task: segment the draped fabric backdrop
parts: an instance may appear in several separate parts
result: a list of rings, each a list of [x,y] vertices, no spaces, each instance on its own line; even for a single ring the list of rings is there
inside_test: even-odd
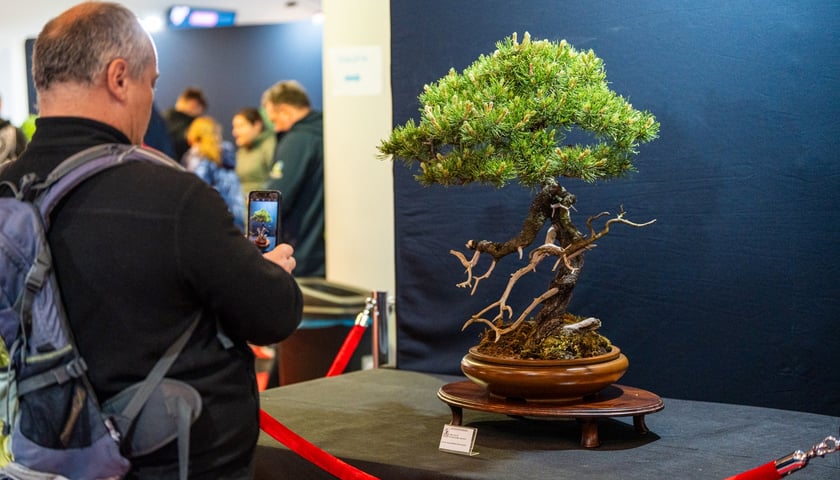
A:
[[[529,32],[535,39],[566,40],[579,49],[592,49],[605,61],[608,82],[637,108],[652,111],[661,123],[660,139],[641,146],[634,175],[604,183],[564,182],[578,198],[575,222],[583,230],[587,216],[624,207],[632,221],[658,220],[642,230],[618,225],[588,254],[570,311],[603,319],[602,331],[630,357],[630,369],[620,382],[647,389],[667,397],[737,403],[840,415],[840,330],[836,327],[840,305],[840,165],[838,161],[840,122],[840,56],[835,39],[840,23],[840,3],[826,0],[744,2],[648,0],[625,2],[610,0],[537,0],[526,2],[487,0],[393,0],[392,5],[392,74],[395,125],[419,117],[417,97],[424,84],[437,80],[453,66],[458,72],[508,34]],[[523,264],[507,258],[473,296],[454,285],[466,278],[458,260],[447,252],[471,239],[505,240],[518,231],[533,193],[513,184],[500,190],[487,186],[421,188],[406,166],[394,164],[397,258],[398,365],[402,369],[458,374],[460,357],[476,342],[482,326],[459,330],[466,318],[497,298],[509,273]],[[539,272],[516,286],[513,304],[521,308],[546,288],[551,266],[542,264]]]

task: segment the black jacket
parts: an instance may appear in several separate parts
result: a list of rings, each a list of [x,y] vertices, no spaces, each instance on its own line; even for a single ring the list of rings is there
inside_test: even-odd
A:
[[[80,352],[89,366],[89,377],[102,402],[123,388],[142,380],[165,350],[187,326],[195,311],[204,311],[202,322],[167,375],[190,383],[202,394],[203,410],[191,430],[191,478],[223,478],[227,472],[244,469],[251,461],[258,434],[258,400],[253,357],[245,341],[266,345],[282,340],[294,331],[302,316],[302,295],[294,279],[280,267],[262,258],[258,250],[239,233],[219,194],[193,174],[143,162],[134,162],[99,174],[80,185],[57,206],[48,235],[61,292]],[[87,147],[108,142],[129,143],[125,135],[106,125],[81,118],[39,118],[34,137],[23,156],[0,173],[0,180],[16,180],[29,171],[43,177],[65,158]],[[131,478],[174,478],[177,471],[177,447],[174,441],[160,451],[134,460]],[[225,350],[217,337],[217,323],[235,342],[234,348]]]
[[[296,123],[279,139],[275,150],[274,163],[267,188],[281,191],[282,197],[282,237],[284,242],[294,246],[297,265],[295,272],[299,277],[325,277],[325,244],[324,231],[325,225],[324,202],[324,163],[322,126],[323,121],[321,112],[311,111],[308,115]]]
[[[167,130],[171,140],[174,150],[174,159],[182,164],[182,159],[184,155],[190,148],[186,138],[186,134],[192,122],[196,118],[184,113],[176,110],[173,108],[165,111],[163,115]]]

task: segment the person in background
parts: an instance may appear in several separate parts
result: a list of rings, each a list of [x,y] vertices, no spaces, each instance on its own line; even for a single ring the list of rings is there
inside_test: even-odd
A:
[[[307,93],[298,82],[291,80],[276,83],[264,92],[262,102],[268,117],[274,125],[275,132],[285,132],[279,140],[275,149],[274,160],[267,188],[281,191],[283,204],[282,213],[282,240],[294,246],[298,260],[296,274],[300,277],[325,277],[325,272],[323,138],[322,114],[312,109]]]
[[[276,145],[276,137],[274,132],[266,128],[265,121],[257,108],[247,107],[237,112],[232,119],[232,134],[237,148],[236,153],[236,171],[241,183],[245,203],[247,206],[247,196],[250,191],[265,189],[273,163],[274,152]]]
[[[236,147],[235,170],[240,182],[242,189],[244,205],[248,208],[248,194],[252,191],[265,189],[273,162],[274,150],[276,146],[276,135],[272,128],[267,128],[265,119],[257,108],[249,107],[243,107],[232,117],[232,133]],[[263,388],[279,386],[275,346],[262,346],[252,345],[251,347],[257,359],[256,367],[258,373],[267,372],[268,379]]]
[[[223,141],[221,127],[211,116],[200,116],[191,123],[186,133],[186,138],[190,148],[183,157],[183,163],[186,169],[194,173],[220,193],[228,208],[229,212],[233,215],[234,223],[240,231],[245,232],[245,205],[239,179],[235,171],[235,158],[233,146]]]
[[[26,147],[27,139],[22,130],[14,125],[6,119],[0,118],[0,169],[6,164],[17,159],[23,152]],[[2,111],[2,97],[0,97],[0,111]]]
[[[272,345],[291,335],[302,319],[302,293],[291,273],[296,265],[292,247],[283,243],[264,255],[235,228],[221,196],[192,173],[139,160],[116,167],[82,182],[54,209],[48,239],[70,326],[87,365],[88,377],[101,403],[127,387],[144,379],[163,352],[183,333],[199,311],[203,314],[197,328],[166,375],[190,384],[201,394],[202,411],[190,428],[189,473],[190,480],[250,480],[259,431],[259,398],[250,343]],[[17,184],[22,176],[32,173],[43,179],[67,157],[93,146],[109,143],[141,145],[149,121],[158,71],[155,45],[133,12],[116,3],[84,1],[49,21],[35,40],[32,69],[40,113],[35,134],[22,156],[0,172],[0,180]],[[178,479],[178,441],[174,440],[149,454],[132,458],[126,480]],[[233,344],[220,341],[222,331]]]
[[[153,105],[149,123],[144,139],[144,145],[151,147],[163,153],[171,158],[178,160],[175,156],[175,151],[171,139],[167,130],[166,122],[155,105]]]
[[[36,127],[35,122],[38,117],[38,114],[30,114],[24,121],[21,125],[20,128],[26,138],[27,142],[31,141],[33,135]]]
[[[180,161],[189,148],[186,138],[186,132],[193,120],[206,112],[208,105],[204,94],[202,90],[196,87],[188,87],[179,95],[173,108],[167,109],[164,113],[164,119],[166,123],[168,132],[172,142],[174,150],[174,154],[173,158]]]

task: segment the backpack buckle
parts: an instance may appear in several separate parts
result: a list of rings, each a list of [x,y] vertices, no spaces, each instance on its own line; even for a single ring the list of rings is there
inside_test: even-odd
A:
[[[45,250],[41,250],[36,258],[25,279],[27,290],[33,294],[37,293],[43,286],[49,272],[51,264],[48,254]]]
[[[72,360],[65,365],[65,369],[70,377],[74,378],[78,378],[82,376],[86,372],[87,368],[86,363],[82,357],[77,357]]]
[[[36,174],[31,172],[24,175],[20,178],[18,191],[16,193],[16,197],[21,200],[32,202],[37,194],[34,191],[35,187],[39,180]]]

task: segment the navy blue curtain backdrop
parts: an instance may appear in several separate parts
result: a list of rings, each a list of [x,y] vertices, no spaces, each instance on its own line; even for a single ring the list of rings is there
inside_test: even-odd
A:
[[[243,107],[250,106],[260,108],[261,94],[276,81],[291,79],[299,81],[306,89],[314,108],[322,110],[322,25],[307,21],[280,24],[185,30],[166,30],[153,34],[158,51],[160,76],[156,90],[156,105],[161,112],[173,106],[178,95],[186,86],[197,86],[203,89],[208,99],[209,106],[207,114],[213,116],[224,128],[224,138],[231,140],[231,121],[234,114]]]
[[[641,146],[634,175],[603,183],[565,182],[565,186],[578,196],[576,222],[584,230],[586,217],[604,210],[615,212],[623,205],[633,221],[658,220],[644,230],[617,225],[587,257],[570,311],[603,319],[602,331],[630,357],[630,369],[620,382],[650,390],[666,397],[737,403],[840,415],[840,331],[836,325],[840,306],[840,165],[838,161],[840,122],[840,61],[835,34],[840,26],[840,3],[828,0],[733,2],[718,0],[683,1],[545,0],[518,2],[491,0],[392,0],[392,75],[395,125],[419,117],[417,97],[424,84],[437,80],[452,67],[459,71],[514,31],[552,40],[565,39],[579,49],[592,49],[604,60],[611,87],[641,109],[650,110],[661,123],[660,139]],[[421,187],[404,164],[394,164],[397,258],[398,365],[401,369],[458,374],[460,357],[477,341],[482,326],[460,330],[465,319],[499,297],[508,275],[522,264],[507,258],[473,296],[454,285],[465,279],[463,269],[449,249],[461,249],[468,239],[505,240],[518,231],[532,194],[516,184],[497,190],[491,187]],[[544,290],[550,275],[548,265],[515,289],[513,304],[521,308]]]

